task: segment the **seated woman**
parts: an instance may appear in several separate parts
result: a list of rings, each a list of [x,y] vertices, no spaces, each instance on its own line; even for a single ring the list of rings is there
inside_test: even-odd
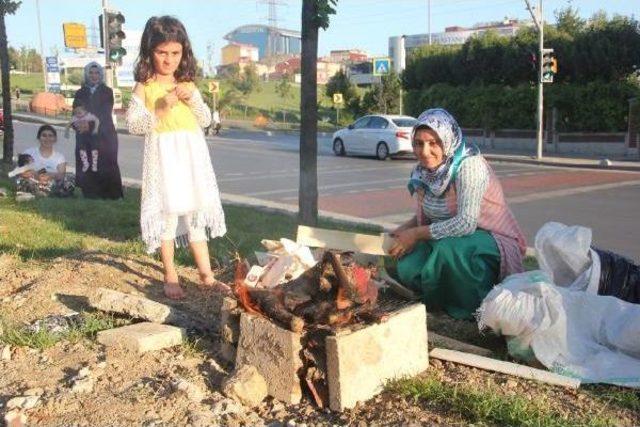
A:
[[[37,136],[39,146],[29,148],[19,155],[19,164],[27,170],[19,174],[16,182],[18,191],[26,192],[41,196],[52,195],[62,197],[72,196],[74,189],[74,178],[72,174],[66,172],[66,161],[63,155],[52,148],[57,140],[57,133],[51,125],[43,125],[38,129]]]
[[[391,255],[399,258],[397,268],[400,282],[420,293],[426,305],[443,307],[453,318],[471,318],[488,292],[507,275],[523,271],[522,261],[526,248],[525,238],[505,200],[501,185],[492,169],[476,148],[465,145],[461,129],[453,116],[444,109],[428,109],[420,115],[412,133],[413,149],[419,162],[412,171],[408,187],[416,203],[416,216],[392,232],[395,240],[390,250]]]

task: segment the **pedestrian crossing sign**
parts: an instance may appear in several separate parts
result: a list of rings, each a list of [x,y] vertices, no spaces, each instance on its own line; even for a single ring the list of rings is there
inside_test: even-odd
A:
[[[373,75],[380,76],[389,74],[391,67],[391,62],[390,58],[386,57],[387,58],[373,58]]]

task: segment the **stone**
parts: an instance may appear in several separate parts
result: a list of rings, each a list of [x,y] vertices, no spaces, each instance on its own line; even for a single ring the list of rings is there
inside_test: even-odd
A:
[[[220,315],[219,332],[221,337],[224,342],[232,344],[237,344],[239,336],[239,324],[240,316],[237,309],[238,303],[236,299],[228,297],[224,297],[220,310]]]
[[[98,332],[97,338],[98,342],[108,347],[122,347],[133,352],[140,353],[157,350],[181,344],[186,337],[186,333],[184,329],[178,327],[167,325],[148,322],[144,322],[112,329]]]
[[[99,369],[105,369],[107,366],[107,362],[105,361],[101,361],[96,364],[96,367]]]
[[[206,398],[206,392],[196,385],[182,378],[178,378],[173,385],[176,390],[186,395],[188,399],[195,403],[199,403]]]
[[[9,400],[6,404],[7,409],[11,410],[12,409],[30,409],[34,407],[39,403],[40,397],[38,396],[17,396]]]
[[[77,379],[81,379],[85,378],[89,376],[91,372],[89,368],[90,367],[84,367],[80,369],[76,377]]]
[[[33,194],[24,192],[17,192],[16,195],[16,202],[25,202],[30,201],[35,199],[35,197]]]
[[[267,382],[254,366],[250,365],[244,365],[239,368],[229,377],[222,383],[222,390],[225,395],[239,401],[244,405],[252,408],[258,406],[268,394]]]
[[[428,368],[428,352],[426,314],[425,305],[415,304],[391,314],[388,320],[380,324],[371,325],[356,331],[345,331],[326,338],[327,368],[330,408],[335,411],[341,411],[347,408],[353,408],[358,401],[366,401],[380,392],[389,380],[417,375]]]
[[[84,378],[75,380],[71,388],[72,392],[80,394],[91,393],[94,387],[94,380],[89,377]]]
[[[44,390],[45,389],[37,387],[39,388],[31,388],[26,390],[23,394],[25,396],[41,396],[44,394]]]
[[[22,427],[27,425],[27,416],[22,412],[18,410],[13,410],[7,412],[4,417],[5,425],[7,427]]]
[[[5,345],[0,352],[0,360],[5,361],[10,361],[12,357],[11,347],[9,345]]]
[[[214,416],[221,416],[231,414],[239,414],[244,412],[244,409],[241,404],[237,403],[233,400],[228,398],[223,398],[212,405],[211,411]]]
[[[301,340],[301,335],[282,328],[263,318],[243,312],[240,319],[240,333],[236,363],[237,368],[247,365],[253,365],[266,381],[269,395],[288,404],[298,404],[302,397],[302,393],[298,371],[302,366],[300,355],[302,349]]]

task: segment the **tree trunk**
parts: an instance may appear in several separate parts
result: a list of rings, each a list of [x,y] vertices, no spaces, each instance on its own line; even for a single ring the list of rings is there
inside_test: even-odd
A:
[[[301,224],[316,226],[318,213],[317,162],[317,63],[318,41],[318,24],[314,19],[317,15],[317,0],[302,0],[302,41],[301,64],[301,106],[300,143],[300,167],[299,198],[299,220]]]
[[[13,159],[14,135],[12,122],[11,99],[10,83],[9,60],[7,41],[7,37],[4,13],[0,13],[0,70],[2,81],[2,99],[4,119],[3,157],[3,162],[8,164],[12,163]]]

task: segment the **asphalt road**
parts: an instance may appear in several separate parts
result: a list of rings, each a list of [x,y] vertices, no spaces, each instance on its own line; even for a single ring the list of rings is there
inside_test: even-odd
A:
[[[593,231],[593,244],[640,260],[640,235],[638,231],[638,213],[640,209],[640,173],[537,166],[495,161],[491,164],[502,182],[509,203],[532,246],[535,233],[547,220],[590,227]],[[320,209],[366,218],[389,222],[400,222],[411,215],[412,207],[406,188],[407,178],[416,160],[399,159],[383,162],[370,158],[336,157],[331,152],[329,137],[320,137],[319,143],[318,169]],[[211,156],[221,192],[289,204],[297,205],[299,161],[298,150],[298,136],[238,131],[230,131],[208,139]],[[140,179],[143,147],[143,138],[120,134],[119,161],[123,177]],[[16,122],[16,153],[35,144],[36,124]],[[72,160],[74,139],[64,140],[61,131],[56,149]]]

